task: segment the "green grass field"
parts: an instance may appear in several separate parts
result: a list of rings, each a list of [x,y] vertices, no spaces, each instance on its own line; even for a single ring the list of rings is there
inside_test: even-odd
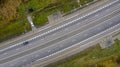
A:
[[[58,11],[62,11],[62,13],[68,12],[69,11],[73,9],[73,8],[77,8],[78,7],[78,3],[76,1],[72,0],[30,0],[26,1],[27,2],[21,4],[17,9],[17,11],[19,15],[19,17],[16,17],[18,18],[14,20],[9,22],[7,21],[1,21],[0,19],[0,42],[1,42],[10,38],[23,34],[25,32],[27,32],[31,30],[30,25],[27,20],[26,17],[27,14],[30,8],[31,9],[32,7],[33,11],[31,14],[31,15],[33,19],[33,21],[36,27],[39,27],[45,25],[48,20],[47,17],[49,15],[57,12]],[[82,5],[89,2],[94,1],[92,0],[80,0],[80,2]]]
[[[87,49],[75,55],[65,59],[49,65],[46,67],[120,67],[120,40],[117,40],[116,38],[115,43],[115,44],[110,47],[105,49],[101,49],[99,45],[94,46]]]

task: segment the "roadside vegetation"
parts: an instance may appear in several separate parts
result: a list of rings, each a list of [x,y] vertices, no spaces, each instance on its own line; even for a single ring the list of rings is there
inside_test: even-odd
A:
[[[120,67],[120,40],[116,39],[115,42],[115,44],[110,47],[109,47],[105,49],[101,49],[99,45],[94,46],[87,49],[75,55],[65,59],[49,65],[46,67]]]
[[[63,13],[67,12],[75,8],[79,7],[78,2],[77,4],[77,0],[0,0],[0,42],[1,42],[8,39],[25,33],[31,30],[30,24],[28,22],[26,18],[26,15],[29,14],[32,16],[33,20],[34,23],[36,27],[38,27],[42,26],[46,24],[48,20],[47,21],[47,16],[51,14],[58,12],[56,11],[61,11]],[[89,2],[94,1],[92,0],[80,0],[81,5],[83,5]]]

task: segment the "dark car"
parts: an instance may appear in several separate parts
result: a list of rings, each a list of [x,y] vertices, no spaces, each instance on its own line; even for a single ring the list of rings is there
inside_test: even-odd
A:
[[[25,41],[25,43],[24,41],[22,45],[24,45],[24,46],[30,43],[27,41]]]

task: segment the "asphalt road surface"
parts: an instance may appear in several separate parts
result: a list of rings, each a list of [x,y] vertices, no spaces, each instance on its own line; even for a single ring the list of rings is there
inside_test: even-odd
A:
[[[9,65],[9,67],[11,67],[23,65],[29,63],[30,63],[36,60],[44,57],[61,50],[66,48],[74,44],[84,40],[101,32],[107,29],[120,23],[119,21],[120,16],[115,14],[119,14],[120,5],[119,2],[116,3],[115,4],[111,6],[106,8],[107,9],[103,9],[100,11],[96,12],[89,15],[85,15],[85,17],[81,19],[81,17],[76,17],[76,19],[70,21],[71,24],[62,25],[60,29],[60,26],[54,29],[54,30],[58,30],[57,31],[56,33],[55,31],[50,33],[48,32],[50,36],[48,36],[48,34],[44,36],[41,37],[43,38],[38,38],[34,41],[31,41],[28,45],[24,47],[18,48],[14,47],[16,48],[4,52],[4,51],[0,53],[0,65],[3,67],[8,67],[7,65]],[[35,50],[35,47],[36,48],[40,46],[44,45],[61,37],[63,39],[56,41],[50,45],[46,47],[42,48],[38,50]],[[82,30],[76,33],[75,35],[75,32],[73,36],[73,34],[70,34],[75,31],[78,30]],[[109,20],[111,13],[112,14],[113,18]],[[66,34],[67,35],[69,36],[65,38],[63,38]],[[25,52],[25,53],[26,54],[21,54],[22,52]],[[99,21],[101,23],[96,23]],[[28,51],[29,49],[29,52],[26,52],[24,51]],[[34,49],[34,50],[35,51],[31,50],[32,49]],[[98,8],[99,9],[102,7]],[[104,18],[104,23],[103,21]]]
[[[84,30],[90,27],[93,25],[93,26],[99,23],[97,22],[99,21],[95,22],[92,22],[100,19],[105,17],[103,16],[110,15],[112,13],[114,13],[118,11],[117,8],[118,10],[120,6],[119,5],[118,3],[117,5],[113,5],[112,8],[108,8],[103,10],[99,12],[97,13],[99,14],[95,13],[83,19],[78,19],[80,20],[75,21],[75,23],[70,25],[64,29],[64,28],[59,31],[51,33],[51,36],[42,37],[44,38],[42,40],[38,39],[36,41],[30,42],[31,43],[24,47],[19,48],[21,47],[18,48],[18,47],[13,48],[10,50],[0,52],[1,56],[0,54],[0,59],[2,59],[3,57],[3,60],[5,56],[6,58],[9,54],[10,57],[12,54],[12,57],[15,53],[16,54],[27,51],[36,47],[44,45],[44,44],[57,39],[66,35],[70,33],[71,33],[71,29],[73,33],[76,29],[85,27],[86,25],[87,28],[84,28]],[[88,26],[91,22],[92,24],[92,25],[88,27],[87,24]],[[114,11],[115,10],[117,11]]]

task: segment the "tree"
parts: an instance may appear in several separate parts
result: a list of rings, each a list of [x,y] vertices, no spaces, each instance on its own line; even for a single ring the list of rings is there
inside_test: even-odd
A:
[[[16,19],[14,18],[18,17],[17,11],[17,7],[20,5],[21,1],[22,0],[4,0],[6,1],[0,0],[0,3],[4,3],[3,2],[5,3],[1,5],[0,8],[0,15],[2,16],[1,19],[4,20],[10,21]]]

